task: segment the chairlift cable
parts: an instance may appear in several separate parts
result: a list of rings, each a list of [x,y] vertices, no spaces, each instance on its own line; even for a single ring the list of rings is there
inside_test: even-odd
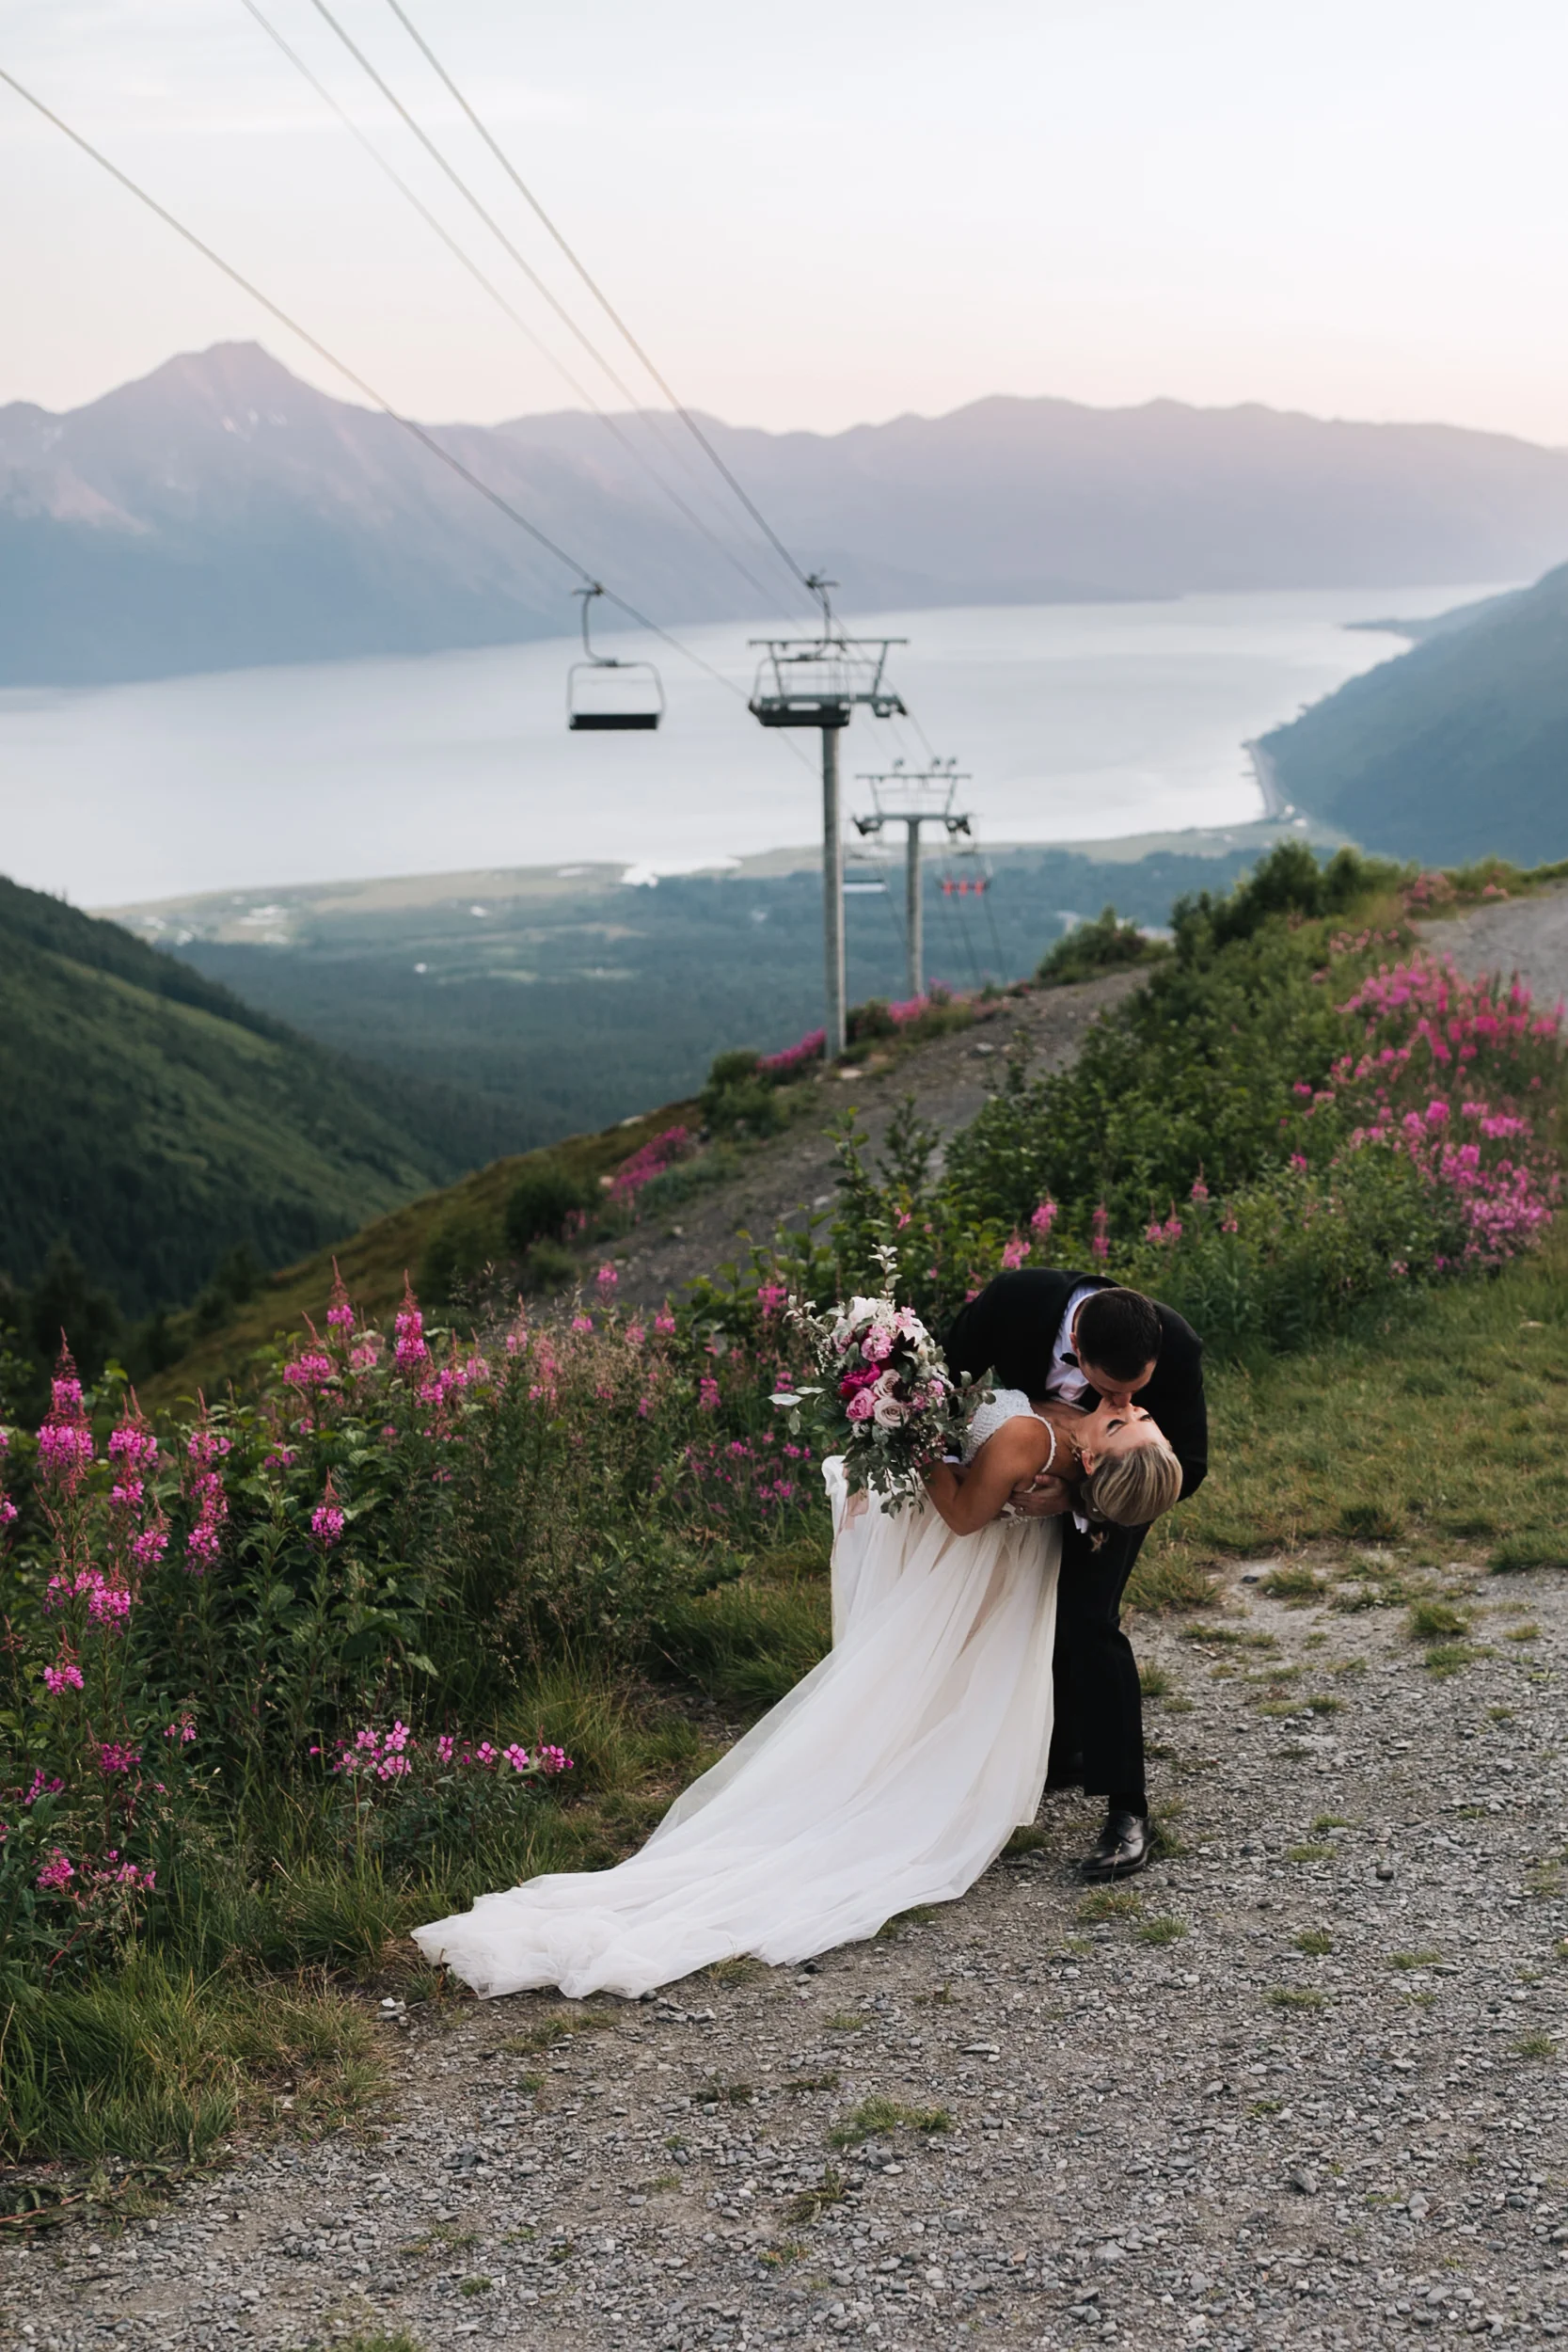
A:
[[[588,354],[602,370],[635,411],[638,403],[636,394],[537,273],[467,182],[323,0],[309,2],[420,145]]]
[[[551,350],[372,141],[259,7],[256,0],[240,0],[241,5],[335,115],[382,173],[428,225],[464,268],[613,437],[645,470],[686,518],[765,600],[772,602],[771,593],[664,477],[590,390]]]
[[[588,586],[598,585],[587,567],[447,449],[424,427],[397,409],[374,386],[341,358],[101,151],[1,65],[0,80],[165,224],[366,397],[377,408]],[[603,589],[606,598],[638,626],[649,631],[742,701],[746,691],[613,590]]]
[[[398,0],[387,0],[391,10],[529,206],[671,405],[673,410],[692,436],[800,586],[814,594],[810,579],[679,397],[509,158]],[[325,12],[322,0],[313,0],[313,4]]]

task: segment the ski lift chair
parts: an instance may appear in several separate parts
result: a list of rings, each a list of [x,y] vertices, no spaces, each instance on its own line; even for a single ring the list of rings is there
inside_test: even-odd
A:
[[[567,715],[569,731],[651,731],[658,727],[666,708],[660,675],[653,663],[643,660],[626,660],[596,652],[591,643],[589,613],[591,601],[605,592],[596,584],[573,592],[582,598],[581,626],[584,658],[569,666],[567,684]]]

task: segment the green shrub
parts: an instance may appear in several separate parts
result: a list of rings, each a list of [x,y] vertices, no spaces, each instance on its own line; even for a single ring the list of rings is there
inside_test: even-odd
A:
[[[1146,964],[1169,952],[1168,946],[1149,939],[1132,923],[1118,920],[1114,905],[1107,905],[1096,920],[1078,923],[1058,940],[1040,961],[1035,977],[1045,987],[1061,986],[1099,977],[1105,972]]]
[[[524,1262],[525,1286],[531,1292],[557,1294],[573,1286],[578,1278],[580,1269],[570,1249],[557,1240],[542,1239],[532,1244]]]
[[[485,1221],[474,1216],[451,1217],[436,1228],[426,1243],[415,1276],[420,1295],[434,1304],[445,1305],[475,1283],[498,1254],[498,1238]]]
[[[752,1049],[737,1049],[716,1056],[699,1103],[705,1125],[714,1135],[763,1136],[779,1131],[786,1121],[787,1112],[777,1089],[761,1070],[759,1056]]]
[[[507,1201],[503,1219],[506,1243],[519,1257],[541,1240],[560,1242],[569,1217],[589,1206],[591,1198],[582,1183],[562,1168],[546,1161],[526,1168],[515,1184]]]

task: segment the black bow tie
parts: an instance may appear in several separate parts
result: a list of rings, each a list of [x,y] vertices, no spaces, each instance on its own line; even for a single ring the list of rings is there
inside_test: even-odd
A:
[[[1069,1350],[1064,1352],[1061,1359],[1064,1365],[1076,1369],[1079,1368],[1079,1359],[1076,1354]]]

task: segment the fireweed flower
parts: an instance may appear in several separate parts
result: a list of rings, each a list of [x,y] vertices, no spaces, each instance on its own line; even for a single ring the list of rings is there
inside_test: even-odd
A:
[[[57,1697],[70,1689],[81,1690],[84,1686],[84,1678],[79,1665],[67,1654],[55,1666],[46,1666],[43,1670],[43,1680],[50,1692]]]
[[[406,1375],[428,1362],[430,1352],[424,1336],[422,1314],[405,1275],[405,1289],[403,1304],[394,1320],[395,1345],[394,1355],[397,1367]]]
[[[327,1500],[314,1509],[311,1518],[311,1532],[325,1549],[331,1549],[341,1539],[345,1524],[345,1513],[334,1502]]]
[[[302,1391],[309,1391],[323,1387],[335,1377],[336,1368],[328,1356],[316,1351],[305,1351],[284,1366],[282,1376],[286,1383]]]
[[[718,1381],[710,1375],[702,1375],[699,1380],[699,1393],[698,1398],[699,1409],[705,1412],[713,1412],[719,1409],[721,1403],[721,1392]]]
[[[655,1314],[653,1325],[654,1331],[660,1337],[673,1336],[677,1327],[675,1316],[667,1304]]]
[[[1091,1253],[1096,1260],[1102,1261],[1108,1258],[1110,1253],[1109,1232],[1109,1212],[1102,1200],[1092,1213],[1091,1223],[1092,1228]]]
[[[62,1850],[55,1847],[42,1868],[37,1874],[36,1883],[40,1890],[47,1892],[63,1892],[76,1875],[74,1867],[69,1857]]]
[[[1049,1234],[1059,1213],[1058,1204],[1048,1197],[1041,1200],[1032,1214],[1030,1219],[1031,1229],[1043,1238]]]
[[[103,1741],[100,1745],[98,1763],[100,1772],[107,1779],[127,1774],[141,1763],[141,1750],[125,1743]]]
[[[608,1262],[600,1264],[595,1276],[595,1281],[602,1296],[606,1298],[617,1288],[619,1279],[618,1272],[613,1264]]]
[[[1001,1255],[1001,1264],[1005,1271],[1017,1270],[1026,1263],[1030,1253],[1031,1244],[1020,1233],[1015,1231],[1003,1248]]]

